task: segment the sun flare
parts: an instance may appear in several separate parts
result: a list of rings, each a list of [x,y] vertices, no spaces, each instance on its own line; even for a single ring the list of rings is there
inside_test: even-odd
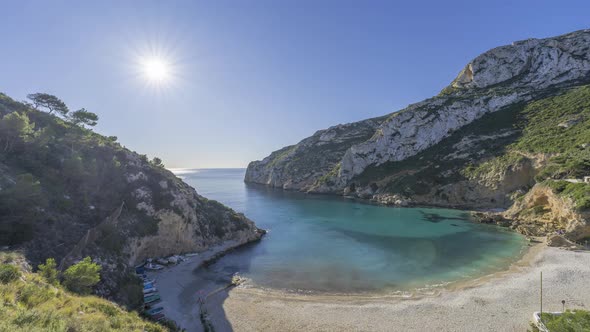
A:
[[[164,83],[169,80],[171,74],[169,65],[164,59],[156,57],[149,57],[151,58],[146,58],[141,61],[141,69],[146,79],[151,83]]]

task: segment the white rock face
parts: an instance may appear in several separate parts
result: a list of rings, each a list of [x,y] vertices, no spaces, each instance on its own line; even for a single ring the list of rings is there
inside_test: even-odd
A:
[[[379,165],[392,161],[400,161],[436,144],[456,130],[488,113],[497,111],[512,104],[529,100],[549,88],[560,85],[574,84],[583,81],[588,81],[590,77],[590,30],[584,30],[558,37],[538,40],[532,39],[493,49],[479,56],[469,63],[452,83],[449,94],[435,97],[413,105],[395,114],[381,124],[374,136],[365,142],[349,147],[342,160],[338,181],[340,187],[344,186],[354,177],[360,174],[370,165]]]
[[[508,86],[527,86],[537,89],[545,88],[558,83],[574,80],[586,77],[590,68],[589,54],[590,50],[590,30],[584,30],[553,38],[541,39],[532,39],[516,42],[511,45],[495,48],[477,57],[466,67],[451,85],[460,88],[485,88],[512,80]]]
[[[319,131],[295,145],[286,147],[275,152],[260,161],[254,161],[249,164],[245,177],[245,182],[257,183],[292,190],[307,190],[322,176],[332,170],[341,159],[347,149],[353,145],[367,140],[374,134],[375,130],[386,117],[380,117],[347,124],[338,125]]]
[[[474,100],[454,102],[447,106],[443,106],[433,111],[427,108],[438,104],[440,100],[445,102],[445,98],[440,98],[434,102],[428,101],[412,105],[404,111],[397,114],[381,125],[376,135],[366,142],[351,147],[345,154],[342,160],[340,175],[341,181],[345,183],[354,176],[360,174],[370,165],[379,165],[389,161],[399,161],[414,155],[423,150],[439,142],[455,130],[474,121],[486,113],[493,112],[524,98],[519,98],[517,93],[504,96],[490,97],[486,96]]]
[[[351,124],[336,126],[321,131],[295,145],[274,152],[263,160],[250,163],[244,181],[289,189],[327,193],[332,192],[343,193],[353,178],[360,175],[369,167],[406,159],[438,143],[455,131],[489,113],[494,112],[516,103],[528,101],[543,96],[555,89],[590,83],[590,30],[583,30],[560,36],[544,39],[531,39],[492,49],[467,64],[454,81],[437,96],[409,106],[405,109],[384,118],[366,120]]]

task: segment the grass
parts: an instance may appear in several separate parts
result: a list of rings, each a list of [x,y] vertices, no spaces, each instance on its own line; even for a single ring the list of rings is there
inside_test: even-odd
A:
[[[590,185],[585,183],[573,183],[566,181],[554,181],[548,180],[543,183],[548,186],[556,193],[561,196],[571,198],[575,203],[576,209],[581,211],[590,209]]]
[[[95,296],[79,296],[71,293],[59,286],[54,286],[48,283],[38,274],[29,272],[16,265],[20,261],[12,259],[15,254],[3,254],[0,257],[1,264],[11,266],[19,271],[20,276],[5,283],[0,283],[0,331],[106,331],[145,331],[149,332],[168,331],[168,329],[160,325],[144,320],[136,312],[129,312],[110,302]]]
[[[558,316],[547,313],[542,313],[542,321],[549,331],[554,332],[577,332],[590,331],[590,312],[583,310],[574,310],[572,311],[568,310],[562,314]]]
[[[468,165],[463,171],[463,174],[469,178],[476,178],[481,176],[485,174],[502,174],[509,169],[509,168],[522,162],[527,158],[517,153],[509,152],[505,154],[492,159],[487,162],[483,163],[478,166],[474,166],[473,164]]]

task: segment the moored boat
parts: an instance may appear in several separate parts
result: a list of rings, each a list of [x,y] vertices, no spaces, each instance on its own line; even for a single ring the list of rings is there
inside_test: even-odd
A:
[[[149,263],[145,265],[145,269],[152,270],[160,270],[164,268],[162,265],[151,263]]]
[[[156,292],[157,294],[157,290],[155,287],[150,289],[144,290],[144,298],[155,294]]]
[[[145,313],[152,316],[163,312],[164,308],[162,307],[156,307],[158,308],[154,308],[146,310]]]
[[[159,294],[156,294],[152,295],[144,297],[144,302],[147,304],[151,303],[155,301],[160,300],[160,298]]]

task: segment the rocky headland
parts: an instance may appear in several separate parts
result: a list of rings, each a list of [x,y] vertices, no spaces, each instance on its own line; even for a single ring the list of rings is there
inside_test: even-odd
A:
[[[49,258],[55,258],[62,270],[89,255],[102,267],[101,282],[95,289],[95,293],[135,308],[143,302],[142,286],[135,276],[134,266],[148,258],[202,251],[225,244],[236,246],[260,239],[263,233],[248,218],[217,202],[201,196],[192,188],[165,168],[157,158],[151,160],[118,144],[116,137],[106,137],[54,115],[34,109],[31,105],[15,101],[0,93],[0,140],[2,147],[0,158],[0,243],[8,248],[21,251],[33,267]]]
[[[520,41],[485,52],[468,63],[455,79],[437,95],[386,116],[333,127],[320,131],[296,144],[274,152],[262,160],[250,162],[244,181],[290,190],[357,197],[389,205],[426,205],[481,210],[507,211],[498,216],[510,222],[504,223],[528,235],[541,235],[562,232],[572,241],[582,241],[590,235],[590,222],[586,211],[590,208],[590,185],[583,183],[584,176],[590,175],[590,49],[590,30],[582,30],[555,37]]]

